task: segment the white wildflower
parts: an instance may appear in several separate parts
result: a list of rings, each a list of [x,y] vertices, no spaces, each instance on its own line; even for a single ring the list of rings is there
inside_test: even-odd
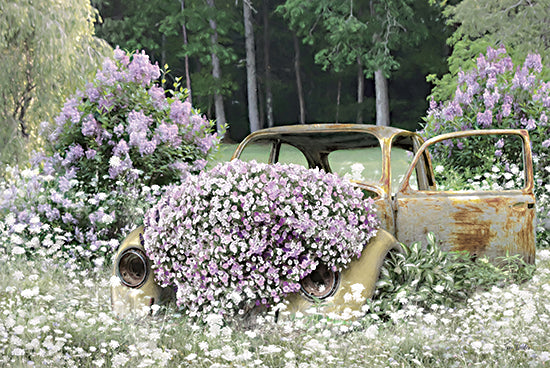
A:
[[[25,229],[27,226],[28,225],[21,223],[17,223],[19,224],[15,224],[12,228],[15,233],[22,233]]]
[[[107,225],[113,223],[114,219],[110,214],[104,214],[102,217],[101,222]]]
[[[112,365],[116,367],[117,366],[124,366],[129,360],[128,356],[126,354],[122,353],[119,353],[115,355],[112,360]]]
[[[110,166],[114,168],[116,168],[120,166],[121,164],[121,159],[117,156],[112,156],[109,161]]]
[[[372,324],[367,328],[365,332],[365,336],[369,339],[375,339],[378,335],[378,325],[374,324]]]
[[[31,298],[38,295],[39,293],[39,288],[40,287],[36,286],[31,289],[25,289],[22,291],[21,292],[21,296],[24,298]]]
[[[444,290],[445,289],[443,285],[437,285],[434,287],[434,291],[438,293],[442,293]]]
[[[12,350],[12,355],[17,356],[21,356],[25,355],[25,353],[24,349],[18,348],[16,348]]]

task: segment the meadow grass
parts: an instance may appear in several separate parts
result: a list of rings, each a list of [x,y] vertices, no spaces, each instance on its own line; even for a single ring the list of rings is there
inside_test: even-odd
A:
[[[18,255],[2,254],[0,261],[0,366],[15,367],[35,366],[40,367],[156,367],[160,366],[229,367],[241,366],[260,367],[420,367],[463,367],[472,366],[495,367],[537,367],[550,365],[550,250],[537,250],[537,269],[532,279],[520,285],[511,284],[472,294],[470,298],[453,309],[435,305],[425,310],[410,304],[388,321],[382,322],[372,313],[355,322],[297,316],[291,321],[275,323],[268,315],[252,328],[244,328],[237,323],[229,324],[218,318],[209,319],[203,323],[193,322],[179,315],[173,307],[157,311],[151,317],[118,319],[111,312],[109,289],[110,270],[86,270],[70,264],[59,264],[49,259],[28,260]]]

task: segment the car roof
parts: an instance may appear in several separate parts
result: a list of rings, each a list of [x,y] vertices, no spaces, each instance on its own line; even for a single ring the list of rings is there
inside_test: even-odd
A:
[[[251,141],[266,140],[277,140],[298,147],[321,152],[328,152],[344,148],[379,146],[381,141],[391,142],[394,136],[417,136],[417,133],[394,127],[380,126],[365,124],[307,124],[305,125],[291,125],[274,127],[260,130],[253,133],[248,136],[242,141],[240,146],[243,147]],[[369,135],[373,138],[368,140]]]

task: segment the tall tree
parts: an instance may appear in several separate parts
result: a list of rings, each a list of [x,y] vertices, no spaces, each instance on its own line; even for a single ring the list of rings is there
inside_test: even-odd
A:
[[[374,75],[376,90],[376,119],[378,125],[389,125],[389,101],[387,79],[391,71],[399,67],[391,51],[404,42],[418,42],[427,32],[421,21],[415,19],[414,0],[371,0],[367,1],[313,0],[305,2],[298,0],[288,0],[279,9],[289,21],[291,28],[296,30],[303,38],[306,43],[317,45],[316,62],[322,65],[325,70],[341,71],[348,65],[356,63],[364,68],[363,72],[368,78]],[[361,96],[358,92],[358,103]]]
[[[254,32],[252,18],[252,7],[251,0],[243,0],[243,16],[245,32],[246,63],[247,77],[247,89],[248,111],[248,115],[250,131],[253,132],[260,129],[260,123],[258,110],[257,87],[256,64],[256,60],[254,36]]]
[[[182,18],[182,32],[183,40],[185,71],[186,86],[188,93],[188,98],[190,103],[192,103],[191,78],[190,77],[189,54],[186,52],[188,48],[188,44],[187,29],[185,18],[185,0],[180,0],[181,4]],[[215,27],[215,22],[213,29],[216,34],[216,38],[217,40],[217,35]]]
[[[226,122],[224,102],[224,97],[230,94],[236,87],[232,74],[223,72],[224,65],[231,65],[238,58],[232,47],[234,40],[227,36],[232,32],[237,33],[242,29],[242,25],[236,26],[236,20],[242,16],[232,1],[226,0],[135,0],[131,1],[111,0],[112,8],[104,9],[104,23],[99,30],[113,45],[117,44],[129,50],[144,49],[150,54],[153,60],[169,64],[171,71],[170,77],[185,75],[185,85],[193,99],[193,105],[200,107],[204,111],[210,111],[213,103],[219,132],[223,133]]]
[[[212,18],[209,19],[209,23],[212,30],[211,40],[212,44],[212,51],[211,55],[212,63],[212,75],[217,84],[220,84],[221,76],[220,60],[216,51],[218,44],[218,36],[216,20]],[[223,97],[220,91],[216,90],[214,93],[214,99],[217,131],[222,137],[225,132],[226,121],[225,112],[223,101]],[[214,0],[207,0],[207,3],[211,10],[215,10]]]
[[[51,0],[36,1],[28,0],[3,0],[0,4],[0,57],[2,64],[0,71],[0,122],[1,126],[0,163],[14,162],[24,157],[23,147],[29,142],[36,143],[39,138],[37,131],[38,123],[52,118],[59,110],[67,97],[83,86],[85,82],[96,70],[105,55],[111,54],[107,44],[94,36],[93,24],[96,18],[96,12],[88,1],[69,0],[62,2]]]
[[[303,91],[301,72],[300,51],[299,39],[295,33],[293,33],[294,56],[294,65],[295,75],[299,105],[299,120],[300,124],[305,124],[306,114],[305,103]]]
[[[270,38],[269,33],[270,29],[269,24],[269,0],[263,0],[263,47],[264,53],[265,87],[266,107],[267,127],[274,127],[273,104],[273,97],[271,87],[271,71],[270,54],[269,50],[270,46]]]

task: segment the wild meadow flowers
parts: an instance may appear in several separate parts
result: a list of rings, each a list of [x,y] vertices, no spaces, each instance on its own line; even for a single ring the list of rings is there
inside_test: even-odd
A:
[[[378,224],[372,200],[363,198],[363,194],[344,179],[317,169],[309,170],[301,166],[277,164],[271,165],[236,160],[216,166],[210,170],[188,178],[180,186],[174,187],[154,206],[146,213],[144,235],[145,247],[159,284],[175,286],[177,303],[191,316],[205,316],[211,313],[219,313],[229,316],[243,314],[255,305],[275,305],[286,295],[300,290],[300,281],[322,263],[335,270],[343,268],[355,257],[359,257],[368,240],[375,235]]]
[[[109,272],[91,271],[76,263],[60,263],[49,257],[36,257],[33,261],[20,254],[14,254],[9,232],[0,220],[0,241],[3,245],[0,252],[0,367],[75,367],[228,367],[233,366],[256,367],[364,367],[366,362],[373,367],[460,367],[465,366],[504,367],[544,367],[550,363],[550,350],[547,339],[550,329],[550,250],[542,249],[537,250],[537,268],[531,280],[523,283],[507,283],[471,291],[466,299],[452,307],[438,304],[417,305],[414,300],[416,291],[401,294],[402,307],[386,321],[369,310],[363,319],[353,322],[336,320],[320,316],[311,317],[297,316],[292,320],[275,323],[270,315],[264,316],[251,330],[225,323],[219,315],[212,314],[203,322],[193,321],[171,307],[166,310],[154,310],[153,315],[140,320],[115,318],[110,307]]]
[[[38,153],[27,168],[7,168],[7,181],[0,183],[0,214],[5,214],[14,241],[30,254],[39,251],[84,260],[91,260],[100,265],[118,247],[118,241],[141,222],[146,209],[159,198],[167,184],[178,182],[191,173],[197,173],[205,167],[207,160],[218,147],[218,137],[211,132],[212,123],[192,108],[182,89],[166,90],[156,82],[162,73],[158,66],[151,63],[145,52],[129,54],[117,48],[112,59],[106,59],[94,80],[68,100],[53,124],[43,123],[44,135],[50,144],[45,152]]]
[[[550,125],[548,121],[550,114],[550,84],[544,81],[541,57],[537,54],[529,54],[521,65],[515,65],[503,46],[495,50],[489,47],[485,55],[479,55],[475,69],[459,72],[458,85],[453,100],[439,103],[432,100],[425,120],[424,135],[428,137],[448,132],[470,129],[528,129],[532,145],[535,172],[537,204],[537,214],[539,218],[539,237],[541,246],[550,246],[550,230],[545,230],[542,226],[550,217],[550,200],[548,194],[550,179]],[[495,164],[500,172],[506,175],[513,175],[513,167],[507,165],[511,157],[517,157],[521,151],[521,144],[506,144],[499,138],[488,144],[484,142],[472,143],[465,145],[461,142],[452,143],[434,153],[434,159],[439,162],[446,162],[446,167],[462,167],[464,162],[472,162],[472,151],[478,156],[475,169],[467,174],[473,177],[491,173]]]

